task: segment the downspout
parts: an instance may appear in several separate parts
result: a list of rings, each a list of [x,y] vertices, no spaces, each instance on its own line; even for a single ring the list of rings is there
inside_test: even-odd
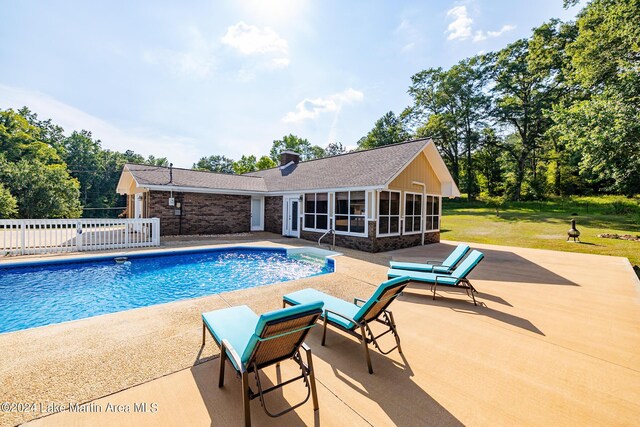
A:
[[[422,195],[421,218],[421,245],[424,245],[425,235],[425,229],[424,218],[426,214],[426,184],[422,182],[414,181],[411,183],[414,185],[422,186],[423,190]]]

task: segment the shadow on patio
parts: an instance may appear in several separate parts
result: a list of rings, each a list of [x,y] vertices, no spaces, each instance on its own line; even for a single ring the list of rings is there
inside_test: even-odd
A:
[[[485,256],[484,260],[470,273],[470,279],[517,283],[546,284],[554,285],[575,286],[579,285],[513,252],[498,250],[479,249]],[[454,250],[456,245],[444,243],[433,244],[392,251],[386,253],[393,261],[423,262],[427,259],[444,259]]]

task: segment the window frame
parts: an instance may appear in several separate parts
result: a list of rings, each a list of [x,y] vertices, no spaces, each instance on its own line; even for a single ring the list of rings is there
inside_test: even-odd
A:
[[[333,229],[336,235],[342,235],[360,237],[368,237],[368,222],[367,218],[368,214],[367,210],[368,198],[368,191],[364,190],[342,190],[333,192],[333,208],[331,217],[332,221]],[[349,213],[345,214],[341,214],[337,212],[337,197],[338,193],[348,193],[347,203],[348,209],[350,212],[351,201],[351,192],[364,192],[364,214],[353,214]],[[349,230],[351,229],[351,221],[352,217],[361,217],[364,222],[364,230],[362,233],[358,232],[345,231],[337,230],[336,223],[336,217],[338,216],[342,217],[346,216]]]
[[[331,221],[330,203],[331,193],[327,192],[308,192],[303,194],[303,202],[302,225],[302,229],[305,231],[325,232],[330,229]],[[318,215],[326,215],[327,219],[327,229],[317,228],[310,228],[306,227],[306,215],[314,215],[314,225],[317,225],[317,219]],[[327,199],[326,201],[327,205],[327,210],[326,214],[317,212],[317,194],[327,194]],[[308,213],[306,209],[307,205],[307,194],[314,194],[314,213]]]
[[[425,196],[424,205],[423,224],[423,228],[425,229],[422,231],[426,233],[431,232],[438,232],[440,231],[442,212],[442,195],[435,194],[431,194],[427,193]],[[431,215],[427,215],[428,210],[427,207],[427,197],[438,197],[438,214],[436,215],[431,214]],[[427,224],[426,220],[427,216],[431,218],[436,217],[438,218],[438,229],[426,229],[426,224]]]
[[[426,209],[426,196],[422,193],[406,191],[404,193],[404,202],[405,210],[402,217],[403,219],[403,225],[402,229],[403,235],[410,235],[421,234],[425,225]],[[420,228],[418,231],[414,230],[410,232],[406,231],[407,218],[411,218],[413,225],[413,218],[420,218]],[[407,195],[414,195],[414,214],[408,216],[406,212]],[[418,215],[415,214],[415,196],[420,196],[421,200],[420,203],[420,207],[421,213]]]
[[[398,190],[384,189],[386,190],[379,190],[377,193],[377,210],[376,223],[376,237],[383,237],[400,236],[402,232],[404,226],[401,221],[403,212],[402,207],[402,191]],[[397,214],[398,222],[398,232],[392,233],[380,233],[380,218],[381,216],[389,218],[389,225],[391,217],[396,217],[396,215],[391,215],[390,212],[391,208],[389,204],[389,214],[381,214],[380,204],[381,196],[382,192],[398,193],[398,216]]]

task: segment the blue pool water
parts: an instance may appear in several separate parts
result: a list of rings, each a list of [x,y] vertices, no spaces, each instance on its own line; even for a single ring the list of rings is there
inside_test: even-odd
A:
[[[305,255],[288,255],[285,249],[230,248],[164,255],[128,255],[128,261],[118,264],[113,257],[81,262],[52,262],[28,266],[0,268],[0,333],[24,329],[152,305],[313,276],[333,272],[333,260]]]

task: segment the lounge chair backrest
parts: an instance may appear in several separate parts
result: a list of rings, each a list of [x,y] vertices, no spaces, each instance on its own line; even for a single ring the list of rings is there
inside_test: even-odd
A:
[[[482,253],[476,250],[472,250],[469,254],[451,274],[451,276],[458,278],[465,278],[469,273],[484,257]]]
[[[449,267],[450,268],[455,266],[464,256],[470,249],[469,245],[463,244],[459,244],[453,252],[443,261],[441,265],[445,267]]]
[[[374,293],[360,309],[354,317],[357,322],[373,320],[379,316],[381,312],[387,308],[393,301],[404,289],[410,280],[408,277],[399,277],[383,282]]]
[[[259,368],[292,357],[304,340],[311,327],[315,325],[322,312],[323,302],[319,301],[277,310],[263,314],[259,319],[254,333],[251,337],[241,358],[242,362],[250,366],[255,362]]]

